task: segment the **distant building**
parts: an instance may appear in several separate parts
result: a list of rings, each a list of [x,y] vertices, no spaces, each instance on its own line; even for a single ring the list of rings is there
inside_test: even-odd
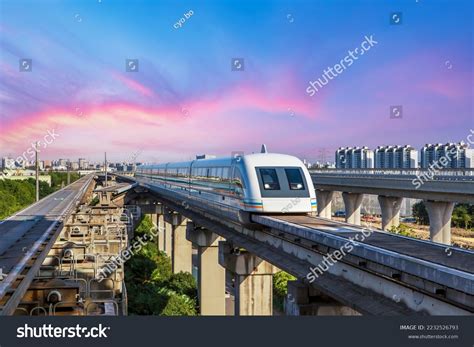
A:
[[[375,168],[388,169],[399,169],[418,168],[418,151],[409,145],[401,146],[396,146],[379,146],[375,149],[374,153],[375,159]]]
[[[374,168],[374,152],[365,146],[363,147],[341,147],[336,151],[336,155],[335,159],[336,163],[336,168],[355,169]]]
[[[81,170],[88,169],[89,165],[89,164],[87,160],[83,158],[79,158],[78,161],[79,167]]]
[[[53,161],[53,169],[58,170],[66,170],[68,165],[68,160],[66,159],[60,159]]]
[[[330,162],[326,162],[324,163],[317,161],[313,164],[307,163],[308,165],[308,169],[314,169],[331,168],[335,168],[335,164]]]
[[[117,163],[119,164],[116,164],[116,170],[120,172],[126,171],[126,165],[121,163]]]
[[[9,170],[2,174],[0,174],[0,180],[6,179],[11,180],[23,180],[34,179],[36,174],[36,170],[22,169],[18,168],[15,170]],[[39,181],[41,181],[46,182],[50,187],[51,185],[51,176],[47,174],[40,174],[38,177]]]
[[[14,169],[16,167],[15,164],[15,160],[11,158],[5,157],[3,157],[2,160],[1,165],[2,163],[2,169]]]
[[[464,168],[474,168],[474,149],[470,149],[468,145],[463,142],[458,143],[434,144],[426,144],[421,150],[421,168],[428,168],[432,165],[435,164],[442,167],[455,169]]]
[[[79,170],[79,163],[77,162],[71,162],[70,165],[70,169],[75,171]]]

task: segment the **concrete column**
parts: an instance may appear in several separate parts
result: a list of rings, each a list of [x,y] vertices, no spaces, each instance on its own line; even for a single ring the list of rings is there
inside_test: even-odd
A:
[[[329,297],[323,294],[309,285],[297,280],[295,281],[288,281],[287,287],[288,291],[287,297],[285,299],[285,314],[291,316],[309,315],[324,316],[330,316],[335,315],[339,316],[344,315],[348,316],[359,315],[361,314],[349,307],[344,305]]]
[[[170,258],[172,254],[172,226],[170,223],[164,222],[163,239],[163,250]]]
[[[156,225],[157,231],[156,230],[157,235],[156,238],[158,252],[159,251],[165,252],[165,225],[164,218],[163,214],[157,214],[157,221]]]
[[[110,205],[112,200],[112,196],[113,192],[109,191],[103,191],[98,193],[99,199],[99,205],[102,206],[108,206]]]
[[[177,212],[169,211],[165,215],[165,221],[171,225],[171,255],[172,269],[173,273],[186,272],[192,273],[192,243],[186,239],[186,227],[187,219]],[[167,233],[165,242],[168,243],[168,233]]]
[[[345,209],[345,215],[346,213],[345,221],[350,224],[361,225],[361,220],[360,209],[363,197],[363,194],[359,193],[353,193],[343,192],[342,195],[344,201]]]
[[[431,201],[427,200],[429,201],[424,201],[429,216],[430,228],[430,240],[434,242],[446,244],[451,245],[451,218],[455,203],[453,202],[445,202]]]
[[[400,210],[403,199],[404,198],[398,197],[382,196],[378,196],[378,200],[381,208],[382,216],[382,230],[389,230],[390,228],[399,226],[400,214]]]
[[[254,255],[246,251],[239,251],[233,248],[230,243],[221,241],[219,244],[219,263],[225,268],[234,274],[235,284],[235,316],[252,315],[264,316],[273,314],[273,274],[275,270],[273,265]]]
[[[331,215],[332,201],[334,195],[334,191],[329,191],[321,190],[317,189],[316,192],[317,204],[318,216],[324,218],[331,219]]]
[[[225,269],[219,264],[218,257],[219,252],[218,243],[222,238],[208,230],[203,228],[197,227],[191,222],[187,222],[186,238],[196,246],[198,251],[198,292],[199,298],[200,314],[204,316],[218,316],[225,315]]]

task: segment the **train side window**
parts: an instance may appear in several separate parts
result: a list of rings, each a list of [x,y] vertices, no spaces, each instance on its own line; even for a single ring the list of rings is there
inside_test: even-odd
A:
[[[243,178],[243,177],[239,169],[240,168],[235,167],[234,170],[233,176],[232,183],[235,187],[236,192],[239,194],[241,193],[243,188],[245,188],[245,184]]]
[[[276,169],[273,169],[261,168],[259,169],[263,184],[264,189],[267,190],[280,190],[280,185],[279,183],[277,174]]]
[[[288,168],[290,169],[285,169],[285,172],[288,180],[289,186],[291,190],[304,190],[305,188],[304,182],[301,173],[300,169],[296,168]]]
[[[222,172],[222,181],[227,182],[229,181],[229,167],[223,167]]]
[[[222,181],[223,178],[222,169],[221,167],[217,168],[216,169],[216,179],[220,181]]]

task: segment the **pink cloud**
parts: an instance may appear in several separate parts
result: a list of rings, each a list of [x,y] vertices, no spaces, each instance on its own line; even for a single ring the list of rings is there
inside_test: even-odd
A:
[[[288,127],[278,122],[294,121],[295,117],[302,117],[307,120],[319,118],[319,107],[313,100],[305,95],[295,97],[289,91],[281,94],[246,84],[242,84],[223,92],[219,98],[205,97],[188,101],[180,105],[168,105],[148,107],[126,102],[110,103],[96,106],[80,105],[80,116],[73,107],[69,110],[61,108],[52,108],[43,112],[26,115],[5,123],[2,131],[6,134],[0,138],[0,148],[16,153],[22,153],[31,142],[42,138],[50,130],[55,129],[61,136],[42,154],[47,156],[75,154],[78,147],[88,153],[102,152],[107,146],[111,151],[121,152],[143,148],[151,150],[166,151],[176,156],[200,148],[210,150],[220,148],[226,144],[239,149],[248,144],[265,140],[273,142],[272,133],[277,134]],[[118,78],[145,96],[151,96],[153,92],[140,84],[122,76]],[[255,117],[256,113],[269,120],[259,122]],[[65,154],[67,148],[75,150]],[[182,108],[188,109],[189,114],[183,112]]]
[[[111,72],[112,76],[117,80],[124,84],[125,86],[134,91],[144,96],[150,97],[154,95],[154,92],[150,89],[142,84],[130,78],[126,77],[119,73],[115,72]]]

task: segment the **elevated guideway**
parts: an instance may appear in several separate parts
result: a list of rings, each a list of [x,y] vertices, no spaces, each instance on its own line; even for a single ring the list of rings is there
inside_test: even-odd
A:
[[[400,209],[404,198],[423,199],[429,216],[430,234],[430,240],[446,244],[451,244],[451,217],[456,203],[474,204],[474,169],[444,169],[437,172],[424,169],[321,169],[310,171],[313,182],[315,188],[319,215],[331,220],[334,192],[341,192],[344,202],[346,223],[361,225],[361,207],[364,194],[377,195],[382,215],[382,230],[389,230],[394,227],[398,227],[400,222]]]
[[[316,169],[310,171],[315,189],[330,191],[339,191],[353,193],[359,193],[388,196],[449,202],[474,203],[474,169],[462,169],[454,170],[444,169],[436,173],[427,170],[417,169],[384,170],[380,169]]]
[[[152,194],[167,208],[222,237],[236,247],[240,247],[307,282],[316,289],[363,314],[386,315],[408,315],[415,314],[438,315],[461,315],[474,313],[474,253],[466,250],[379,231],[368,230],[358,226],[305,215],[252,215],[253,228],[233,218],[228,206],[218,203],[204,203],[184,189],[171,191],[148,179],[122,178],[127,181],[138,183],[140,188]],[[352,244],[352,249],[326,269],[311,283],[309,275],[345,244]],[[371,235],[362,238],[363,233]]]
[[[8,218],[0,223],[0,266],[3,275],[0,279],[0,315],[11,315],[25,293],[61,230],[63,222],[76,206],[80,203],[93,179],[93,174],[83,177],[66,187],[44,198],[32,205]]]
[[[283,240],[300,244],[304,248],[310,248],[323,256],[328,254],[337,259],[334,255],[342,250],[347,250],[350,244],[351,250],[327,267],[321,259],[314,265],[320,265],[319,270],[312,272],[320,275],[322,269],[330,274],[341,276],[353,284],[359,285],[389,294],[396,301],[404,301],[414,309],[418,306],[417,310],[433,299],[463,307],[469,312],[474,312],[474,253],[466,250],[411,238],[376,230],[364,229],[346,224],[308,216],[258,216],[253,216],[253,220],[269,228]],[[382,283],[385,288],[378,288]]]

